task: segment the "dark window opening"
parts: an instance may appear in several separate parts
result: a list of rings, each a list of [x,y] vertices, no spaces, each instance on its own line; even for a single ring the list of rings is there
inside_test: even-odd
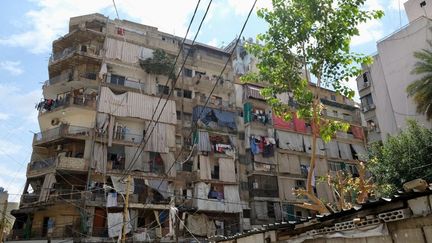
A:
[[[183,90],[183,97],[185,98],[192,99],[192,91],[188,90]]]
[[[274,203],[272,202],[267,202],[267,216],[270,218],[275,218],[275,214]]]
[[[111,74],[111,78],[110,83],[118,85],[120,85],[124,86],[125,81],[125,77],[123,76]]]
[[[335,95],[331,95],[331,100],[336,101],[336,96]]]
[[[363,80],[366,84],[368,82],[367,73],[365,73],[367,72],[363,73]]]
[[[185,68],[184,71],[184,75],[187,77],[192,77],[193,75],[193,73],[191,69],[189,69]]]
[[[158,92],[159,94],[163,94],[168,95],[170,91],[170,88],[168,86],[162,85],[158,85]]]
[[[243,218],[250,218],[250,216],[251,210],[249,209],[243,209]]]

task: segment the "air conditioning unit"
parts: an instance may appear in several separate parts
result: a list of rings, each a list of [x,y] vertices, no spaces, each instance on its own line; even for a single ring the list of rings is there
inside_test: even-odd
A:
[[[362,107],[363,111],[363,112],[367,112],[369,109],[369,107],[368,106],[364,106]]]
[[[375,104],[371,104],[370,106],[369,104],[370,109],[374,109],[375,108]]]

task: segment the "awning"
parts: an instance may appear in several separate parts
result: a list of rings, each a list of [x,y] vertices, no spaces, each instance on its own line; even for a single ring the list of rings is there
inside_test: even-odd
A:
[[[236,113],[232,112],[219,110],[201,106],[196,106],[193,110],[193,121],[201,120],[205,125],[208,125],[211,121],[216,122],[219,126],[224,127],[228,127],[234,130],[236,129]]]
[[[117,193],[125,194],[126,192],[127,185],[125,177],[124,181],[119,180],[121,179],[121,177],[113,176],[111,176],[111,180],[114,188]],[[134,190],[134,180],[132,180],[129,185],[129,193],[133,194]]]
[[[159,192],[165,199],[168,198],[169,198],[170,194],[168,191],[168,182],[164,180],[145,180],[147,186]]]

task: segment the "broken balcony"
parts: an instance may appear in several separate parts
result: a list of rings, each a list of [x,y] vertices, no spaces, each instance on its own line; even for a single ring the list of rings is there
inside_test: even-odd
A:
[[[93,82],[98,79],[97,78],[97,74],[98,75],[96,71],[78,72],[73,72],[71,69],[49,79],[44,82],[43,89],[45,89],[50,86],[55,85],[60,83],[69,82],[83,81],[85,83],[89,83]],[[97,83],[93,83],[94,86]]]
[[[85,127],[76,126],[65,124],[61,124],[60,126],[41,132],[34,134],[33,143],[34,146],[45,144],[51,144],[59,141],[65,138],[76,139],[85,139],[90,137],[93,131],[93,129]]]

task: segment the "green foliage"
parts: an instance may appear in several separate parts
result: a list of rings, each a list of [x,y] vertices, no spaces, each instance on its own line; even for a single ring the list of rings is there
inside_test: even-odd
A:
[[[361,10],[366,0],[273,0],[273,10],[264,9],[258,10],[258,16],[264,19],[269,24],[269,28],[266,33],[258,35],[257,40],[263,44],[247,44],[246,49],[260,60],[257,66],[259,73],[242,76],[242,81],[255,82],[267,82],[271,84],[261,92],[277,115],[290,119],[289,112],[292,108],[275,98],[278,93],[292,92],[294,100],[298,105],[296,108],[298,117],[311,121],[315,110],[319,115],[323,107],[315,105],[314,101],[317,97],[311,90],[309,86],[310,79],[305,78],[305,68],[318,80],[318,86],[332,87],[336,91],[351,99],[354,95],[354,91],[347,87],[347,83],[350,78],[360,74],[361,70],[355,63],[370,63],[372,58],[350,51],[350,41],[352,37],[359,34],[357,26],[371,19],[377,19],[383,16],[383,11],[371,11]],[[337,130],[343,130],[347,127],[341,123],[326,121],[321,117],[315,117],[325,125],[320,126],[320,134],[327,142]]]
[[[413,70],[412,69],[412,74],[421,75],[419,79],[410,84],[407,88],[408,95],[413,97],[414,100],[417,105],[417,112],[421,113],[426,115],[429,121],[432,117],[432,55],[432,50],[423,49],[422,51],[416,52],[415,51],[414,55],[417,60]],[[432,47],[430,40],[428,44]]]
[[[172,58],[169,57],[164,50],[158,49],[153,52],[153,56],[152,58],[148,58],[144,60],[140,60],[140,65],[146,72],[150,74],[161,75],[169,75],[171,79],[175,79],[175,75],[171,71],[173,68],[174,63],[173,62]]]
[[[429,182],[432,182],[432,131],[421,126],[414,121],[409,120],[407,129],[398,135],[392,137],[388,137],[387,141],[382,145],[378,143],[372,145],[369,149],[369,160],[367,166],[374,176],[374,179],[377,185],[377,191],[384,195],[392,195],[397,189],[402,187],[403,183],[418,178],[422,178]]]

